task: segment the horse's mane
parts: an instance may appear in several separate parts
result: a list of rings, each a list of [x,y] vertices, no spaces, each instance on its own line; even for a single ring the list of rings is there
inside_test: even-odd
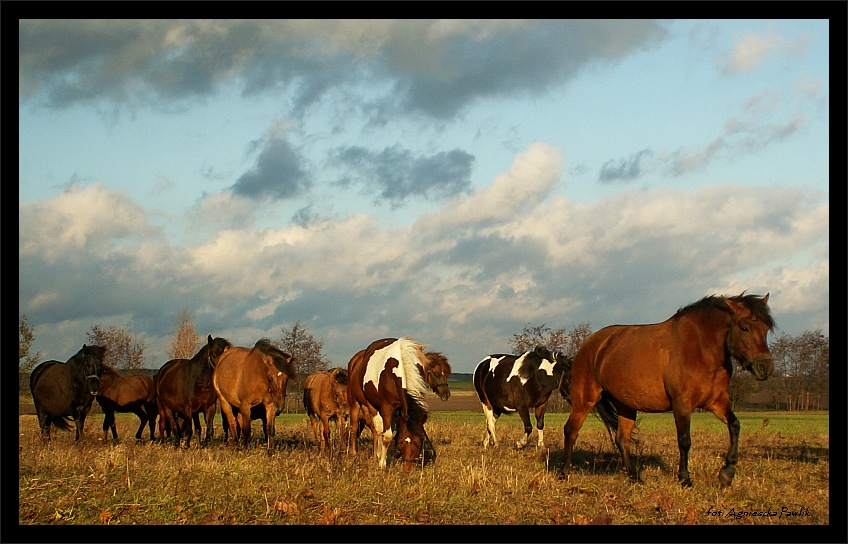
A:
[[[418,343],[408,338],[402,338],[397,341],[399,342],[401,353],[401,363],[406,380],[406,389],[412,398],[417,400],[426,410],[426,403],[424,403],[424,398],[427,386],[422,375],[416,365],[426,366],[426,356],[423,351],[424,345]]]
[[[757,318],[768,326],[769,330],[773,330],[776,325],[769,308],[765,302],[763,302],[763,298],[756,295],[747,294],[743,291],[740,295],[726,297],[714,295],[709,295],[691,304],[681,308],[676,312],[675,317],[676,317],[691,311],[702,309],[718,308],[724,311],[730,311],[726,303],[726,299],[739,303],[744,304]]]
[[[197,353],[197,354],[190,359],[183,359],[188,362],[202,359],[207,357],[212,346],[207,342],[206,342]],[[228,347],[231,347],[232,345],[228,340],[222,337],[217,337],[213,339],[213,346],[218,346],[222,350]]]
[[[264,354],[272,357],[275,367],[286,374],[290,379],[295,380],[297,376],[296,369],[291,356],[273,344],[266,338],[262,338],[255,344],[253,349],[256,349]]]
[[[83,345],[79,352],[72,357],[68,362],[75,360],[78,358],[83,359],[88,355],[92,355],[98,360],[102,361],[105,354],[106,349],[104,346],[96,345]]]
[[[424,353],[429,363],[434,364],[438,364],[443,367],[444,373],[449,376],[452,372],[450,364],[446,356],[439,352],[433,351],[429,351]]]

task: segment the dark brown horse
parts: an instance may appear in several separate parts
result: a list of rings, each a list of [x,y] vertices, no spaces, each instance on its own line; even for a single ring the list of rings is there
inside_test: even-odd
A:
[[[113,439],[118,440],[115,422],[115,413],[134,413],[140,420],[140,424],[136,433],[136,439],[140,440],[145,425],[149,425],[150,439],[154,439],[155,424],[158,413],[155,388],[153,378],[144,374],[132,374],[124,377],[117,369],[108,366],[104,366],[96,399],[104,414],[103,428],[103,437],[104,441],[108,439],[108,432],[111,428]]]
[[[424,345],[407,338],[388,338],[373,342],[366,348],[353,356],[348,365],[348,403],[351,429],[358,429],[360,419],[364,419],[371,429],[374,445],[374,453],[380,468],[385,468],[388,447],[395,439],[404,462],[403,471],[408,473],[421,457],[426,434],[424,427],[428,414],[424,397],[427,385],[424,379],[427,357],[423,351]],[[357,432],[351,432],[349,454],[355,457]]]
[[[212,373],[221,355],[231,344],[224,338],[214,338],[208,334],[207,342],[192,359],[174,359],[167,362],[161,367],[154,379],[158,407],[160,436],[164,439],[167,425],[175,435],[176,447],[181,446],[183,433],[186,437],[186,448],[190,445],[192,434],[192,420],[196,428],[200,429],[199,414],[203,412],[206,425],[206,433],[203,441],[207,444],[214,434],[213,418],[217,410],[217,398],[212,383]]]
[[[329,422],[335,419],[340,435],[344,433],[348,408],[347,395],[348,374],[346,369],[338,367],[330,370],[314,372],[308,376],[304,383],[303,402],[306,412],[309,417],[316,441],[320,443],[320,451],[329,451],[330,439],[330,431]]]
[[[287,382],[296,379],[296,369],[292,357],[275,346],[267,339],[260,339],[253,348],[239,347],[232,347],[226,350],[218,362],[213,375],[213,386],[221,405],[222,416],[226,418],[230,430],[240,430],[245,447],[249,443],[251,431],[251,409],[260,405],[264,406],[263,428],[266,437],[267,447],[271,447],[272,438],[275,434],[275,419],[285,406]],[[237,410],[238,417],[233,413]]]
[[[65,431],[70,431],[69,418],[75,421],[75,441],[79,441],[83,435],[84,423],[99,388],[105,350],[102,346],[84,346],[65,363],[55,360],[42,362],[33,369],[30,378],[30,386],[41,432],[49,441],[52,424]]]
[[[767,334],[775,325],[767,305],[768,294],[761,298],[743,294],[731,297],[709,296],[678,310],[675,315],[661,323],[641,325],[615,325],[602,328],[587,338],[577,352],[571,371],[570,380],[564,380],[560,390],[573,407],[564,428],[564,458],[559,470],[562,475],[571,462],[572,450],[582,424],[590,411],[596,408],[620,452],[631,480],[638,481],[638,475],[629,450],[637,412],[674,412],[680,456],[678,478],[683,486],[692,486],[688,466],[688,456],[691,445],[690,420],[693,408],[707,409],[728,426],[730,442],[724,465],[718,473],[721,486],[730,486],[738,459],[739,421],[731,409],[728,388],[733,369],[733,358],[760,380],[766,380],[774,369],[774,362],[768,348]]]

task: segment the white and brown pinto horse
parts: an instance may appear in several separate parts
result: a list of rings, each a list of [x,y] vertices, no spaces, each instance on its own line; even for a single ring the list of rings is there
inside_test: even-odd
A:
[[[374,445],[374,453],[380,468],[385,468],[388,446],[396,439],[404,463],[403,470],[408,473],[421,457],[426,433],[423,427],[429,413],[424,398],[427,386],[425,379],[428,359],[423,350],[425,346],[405,337],[399,339],[389,338],[375,341],[352,357],[348,367],[348,403],[351,429],[349,454],[355,457],[358,422],[363,419],[371,429]]]

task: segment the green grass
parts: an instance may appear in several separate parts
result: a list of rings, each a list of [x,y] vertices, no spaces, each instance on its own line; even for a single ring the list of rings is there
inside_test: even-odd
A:
[[[600,421],[589,416],[575,447],[575,465],[563,481],[553,471],[562,454],[562,428],[568,414],[546,415],[546,449],[511,447],[523,430],[518,416],[503,416],[498,423],[499,449],[482,450],[483,414],[468,412],[432,412],[426,427],[439,455],[435,462],[404,475],[396,463],[381,471],[372,457],[370,434],[366,431],[357,458],[350,459],[338,440],[329,453],[320,456],[304,414],[284,414],[278,417],[275,447],[270,452],[263,446],[258,421],[253,426],[254,443],[245,450],[221,443],[178,450],[171,444],[137,442],[131,438],[138,424],[134,415],[118,414],[117,425],[123,440],[117,443],[100,440],[101,415],[88,418],[84,443],[75,445],[72,433],[61,433],[48,445],[40,438],[34,416],[20,416],[19,523],[48,525],[339,524],[417,524],[424,537],[441,525],[587,524],[591,522],[637,525],[698,524],[732,526],[755,524],[775,527],[800,524],[825,525],[829,523],[829,431],[827,414],[741,413],[740,460],[733,486],[722,490],[716,476],[727,447],[727,428],[707,412],[693,414],[690,466],[695,488],[683,489],[676,482],[677,447],[672,414],[644,414],[639,420],[641,484],[630,483]],[[729,517],[727,513],[770,508],[778,512],[784,507],[809,509],[809,517]],[[216,436],[221,437],[220,419],[216,419]],[[730,532],[722,540],[737,539]],[[559,533],[558,541],[571,539]],[[250,536],[233,536],[236,542]],[[721,510],[721,517],[707,514]]]

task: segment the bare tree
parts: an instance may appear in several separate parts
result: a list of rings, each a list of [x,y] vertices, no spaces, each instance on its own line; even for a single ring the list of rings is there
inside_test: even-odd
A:
[[[796,337],[783,334],[771,343],[770,350],[775,360],[775,371],[768,386],[772,393],[776,406],[783,406],[788,410],[804,410],[819,409],[828,403],[829,367],[829,338],[824,336],[820,330],[805,332]]]
[[[19,320],[19,388],[21,392],[29,391],[29,380],[32,370],[40,357],[40,352],[36,352],[33,356],[29,353],[35,338],[33,327],[29,325],[25,312]]]
[[[573,357],[582,343],[592,332],[590,323],[582,322],[569,331],[565,328],[553,329],[544,325],[533,326],[525,325],[521,333],[514,335],[511,345],[514,354],[518,355],[531,350],[540,345],[555,351],[560,351],[569,357]]]
[[[175,321],[175,333],[172,339],[169,354],[169,359],[190,359],[200,350],[200,336],[197,331],[193,321],[194,317],[194,313],[185,308],[179,314]]]
[[[323,345],[323,341],[316,339],[299,320],[290,329],[282,328],[282,337],[277,343],[278,347],[294,357],[300,382],[309,374],[316,371],[329,369],[330,361],[321,352]]]
[[[144,342],[125,330],[129,327],[124,328],[113,326],[105,328],[96,325],[87,333],[88,343],[105,347],[106,351],[103,363],[116,368],[131,370],[137,370],[144,367],[144,354],[146,347]]]

